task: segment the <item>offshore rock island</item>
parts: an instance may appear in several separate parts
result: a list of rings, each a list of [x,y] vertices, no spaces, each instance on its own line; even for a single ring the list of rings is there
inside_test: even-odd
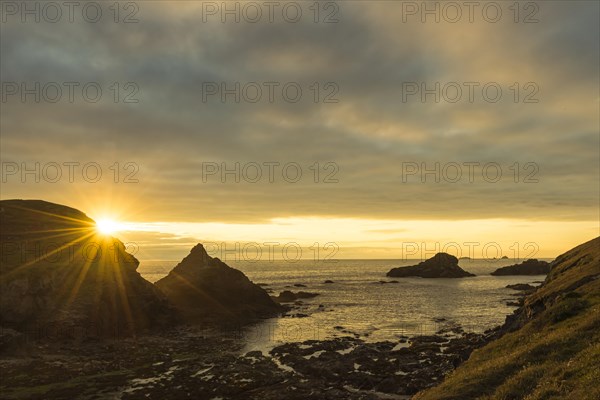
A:
[[[458,266],[458,259],[455,257],[446,253],[438,253],[432,257],[416,265],[404,267],[399,267],[391,269],[387,274],[388,277],[411,277],[434,278],[456,278],[471,277],[476,276],[464,270]]]

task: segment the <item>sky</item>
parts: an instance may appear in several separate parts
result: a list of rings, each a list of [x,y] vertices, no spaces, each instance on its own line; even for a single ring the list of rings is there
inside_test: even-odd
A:
[[[253,243],[266,250],[273,242],[275,259],[302,248],[304,257],[377,258],[420,258],[438,250],[480,258],[513,255],[550,258],[599,235],[600,169],[600,98],[599,3],[594,1],[503,2],[400,2],[383,1],[295,2],[246,2],[140,1],[125,3],[83,2],[73,9],[40,3],[3,2],[0,30],[0,155],[2,163],[1,199],[34,198],[70,205],[97,219],[113,219],[120,224],[115,236],[134,245],[138,259],[180,259],[198,242],[210,243],[217,252]]]

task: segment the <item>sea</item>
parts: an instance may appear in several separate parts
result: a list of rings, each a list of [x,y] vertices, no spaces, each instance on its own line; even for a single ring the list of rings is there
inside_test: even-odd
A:
[[[465,270],[478,276],[467,278],[451,279],[389,278],[385,275],[391,268],[416,264],[422,260],[310,260],[288,261],[284,260],[264,261],[227,261],[228,265],[242,271],[255,283],[259,284],[273,296],[285,290],[319,293],[315,298],[306,299],[288,316],[268,319],[249,327],[244,327],[241,332],[245,344],[244,351],[260,350],[264,352],[280,344],[310,340],[324,340],[342,336],[353,336],[366,341],[397,341],[401,337],[433,334],[444,328],[459,326],[467,332],[481,333],[502,324],[507,316],[517,308],[506,304],[517,300],[517,291],[505,287],[510,284],[523,283],[538,285],[545,279],[545,275],[533,276],[490,276],[495,269],[523,261],[512,259],[461,259],[459,265]],[[153,283],[166,275],[179,261],[141,261],[138,272],[146,279]],[[399,283],[384,283],[395,280]],[[327,279],[335,283],[324,283]]]

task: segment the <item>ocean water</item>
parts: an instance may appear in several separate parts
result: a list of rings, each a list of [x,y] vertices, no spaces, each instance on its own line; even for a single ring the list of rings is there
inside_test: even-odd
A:
[[[227,261],[227,264],[244,272],[253,282],[262,284],[275,295],[284,290],[303,291],[318,293],[317,297],[303,300],[303,306],[293,312],[308,315],[304,317],[273,318],[244,329],[242,334],[246,344],[245,351],[256,350],[266,350],[282,343],[309,340],[321,340],[341,336],[354,335],[368,341],[397,340],[401,336],[431,334],[448,325],[458,324],[466,331],[481,332],[502,324],[507,316],[517,307],[505,305],[507,301],[515,301],[517,291],[505,288],[507,284],[524,283],[536,284],[546,276],[512,276],[500,277],[490,276],[491,272],[500,267],[517,263],[522,260],[460,260],[459,265],[468,272],[475,273],[476,277],[456,279],[389,278],[384,275],[393,267],[417,264],[421,260],[385,260],[269,261],[254,262],[244,261]],[[152,282],[162,278],[176,265],[178,261],[142,261],[138,270],[143,277]],[[378,281],[396,280],[400,282],[383,284]],[[324,280],[333,280],[334,284],[325,284]],[[307,287],[293,287],[296,283]]]

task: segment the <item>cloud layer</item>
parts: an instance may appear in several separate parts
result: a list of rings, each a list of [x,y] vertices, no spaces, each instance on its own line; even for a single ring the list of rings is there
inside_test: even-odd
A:
[[[3,183],[2,197],[39,197],[68,203],[83,196],[103,195],[108,191],[138,203],[138,221],[166,221],[251,223],[291,217],[452,220],[498,218],[586,221],[598,221],[599,165],[599,4],[595,2],[538,2],[537,23],[521,22],[534,9],[521,9],[518,24],[507,3],[500,2],[503,14],[498,23],[487,22],[477,8],[472,24],[466,17],[457,23],[421,21],[419,15],[408,14],[401,2],[339,2],[336,9],[321,9],[319,20],[333,12],[339,23],[316,23],[308,3],[299,3],[304,13],[299,23],[288,23],[276,13],[275,22],[220,22],[221,14],[207,15],[202,2],[138,2],[137,24],[114,23],[107,7],[100,23],[88,23],[76,17],[74,23],[21,23],[18,16],[9,15],[1,27],[1,82],[42,82],[96,82],[104,89],[101,101],[92,104],[76,94],[75,102],[21,102],[18,93],[1,104],[2,162],[99,162],[108,178],[110,164],[133,162],[139,165],[138,184],[115,184],[110,178],[94,184],[84,181],[22,184],[16,174]],[[264,91],[257,104],[215,94],[203,101],[203,93],[212,82],[230,87],[256,82]],[[422,101],[420,93],[402,99],[412,82],[433,89],[437,81],[451,98],[457,85],[465,90],[465,82],[477,83],[474,102],[467,101],[466,93],[455,103],[429,95]],[[234,169],[236,162],[250,174],[254,164],[263,165],[263,178],[254,184],[242,176],[240,184],[230,174],[222,184],[219,173],[206,176],[208,162]],[[440,182],[431,173],[422,184],[419,171],[402,182],[407,163],[431,169],[440,163]],[[280,88],[292,81],[302,88],[302,98],[296,104],[285,100]],[[293,184],[278,168],[294,162],[302,168],[302,178]],[[490,82],[504,91],[497,103],[484,100],[481,88]],[[122,103],[124,96],[133,92],[126,82],[137,84],[139,103]],[[265,178],[265,162],[280,162],[273,182]],[[277,82],[274,102],[267,101],[264,82]],[[467,179],[469,162],[478,163],[472,183]],[[120,82],[119,102],[114,104],[112,83]],[[463,178],[454,184],[455,163],[462,166]],[[494,182],[497,165],[502,169],[502,179]],[[319,86],[318,101],[314,103],[315,81]],[[530,174],[538,183],[522,181]],[[481,167],[492,163],[491,167],[482,175]],[[528,95],[539,102],[524,103]],[[339,102],[323,102],[327,95]],[[250,85],[246,97],[255,96]],[[329,176],[338,183],[322,182]]]

